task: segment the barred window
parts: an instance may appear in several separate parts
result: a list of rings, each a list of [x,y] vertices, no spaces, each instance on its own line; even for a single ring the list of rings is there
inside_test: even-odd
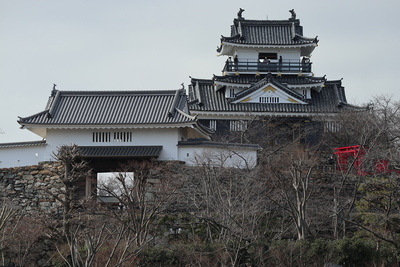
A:
[[[113,142],[132,142],[132,132],[93,132],[92,137],[92,141],[96,143]]]
[[[326,121],[324,124],[324,132],[326,132],[339,133],[341,130],[341,124],[339,122],[333,121]]]
[[[210,120],[209,123],[209,128],[215,131],[217,129],[217,125],[216,120]]]
[[[132,140],[132,133],[130,132],[115,132],[113,133],[114,135],[113,142],[131,142]]]
[[[230,121],[230,131],[243,131],[247,130],[247,121],[239,120],[235,121]]]
[[[93,142],[111,142],[111,132],[93,132]]]
[[[279,103],[279,97],[260,97],[259,100],[260,103]]]
[[[233,89],[229,89],[229,97],[231,98],[235,97],[235,90]]]

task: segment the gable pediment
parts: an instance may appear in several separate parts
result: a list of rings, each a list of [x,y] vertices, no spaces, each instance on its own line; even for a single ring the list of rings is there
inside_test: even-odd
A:
[[[303,101],[301,96],[297,93],[288,88],[283,89],[278,86],[272,83],[268,83],[262,86],[255,90],[250,88],[242,93],[233,101],[230,103],[279,103],[300,104],[308,104],[304,101]]]

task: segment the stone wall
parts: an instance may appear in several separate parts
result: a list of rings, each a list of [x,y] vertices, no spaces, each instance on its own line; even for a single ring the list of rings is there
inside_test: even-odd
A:
[[[63,173],[64,169],[60,162],[44,162],[38,165],[0,169],[0,198],[10,204],[20,209],[26,213],[33,214],[37,213],[62,214],[62,205],[57,199],[63,199],[64,186],[60,179],[59,175]],[[198,168],[186,165],[182,162],[178,161],[156,161],[151,163],[150,176],[147,180],[149,187],[147,195],[151,200],[153,187],[156,193],[159,187],[168,184],[168,188],[174,191],[173,197],[169,199],[170,203],[169,212],[177,211],[182,212],[191,210],[191,201],[195,187],[199,186],[197,181],[199,177]],[[82,201],[85,197],[85,178],[77,186],[76,194],[78,206],[84,208],[84,205],[92,205],[96,198],[86,199],[90,201]],[[96,189],[96,173],[93,173],[91,187],[94,196]]]
[[[63,195],[58,192],[63,189],[63,185],[60,180],[58,175],[62,170],[63,168],[61,164],[57,162],[46,162],[39,165],[0,169],[0,197],[9,204],[18,207],[27,213],[42,212],[57,212],[61,204],[56,198],[57,197],[63,198]]]
[[[61,204],[56,198],[64,198],[63,192],[65,188],[59,178],[59,174],[63,172],[63,167],[61,163],[57,162],[45,162],[38,165],[21,167],[7,168],[0,169],[0,198],[30,214],[37,212],[52,213],[57,213],[61,212]],[[179,210],[184,209],[187,204],[187,199],[185,199],[188,189],[187,181],[182,175],[182,168],[186,168],[184,163],[176,161],[167,161],[163,162],[154,162],[150,171],[150,177],[148,181],[150,187],[157,187],[163,179],[168,179],[172,186],[178,190],[174,207]],[[92,191],[95,192],[96,181],[94,180]],[[78,198],[83,199],[84,195],[80,194]],[[95,179],[96,175],[95,173],[92,178]],[[148,193],[151,194],[151,188]],[[80,190],[84,192],[84,188]]]

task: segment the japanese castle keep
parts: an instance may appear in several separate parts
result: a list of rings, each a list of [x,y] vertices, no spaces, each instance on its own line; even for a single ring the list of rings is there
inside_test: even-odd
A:
[[[303,28],[296,16],[294,10],[290,10],[291,16],[288,20],[253,20],[245,19],[242,15],[244,10],[240,9],[238,16],[234,20],[229,37],[221,36],[221,43],[217,50],[219,56],[226,56],[226,61],[223,67],[221,76],[214,75],[213,79],[205,79],[191,78],[189,89],[189,106],[192,115],[196,115],[204,125],[220,133],[245,131],[250,126],[249,122],[254,120],[263,121],[268,120],[269,124],[284,120],[290,124],[297,123],[310,122],[308,127],[318,127],[321,131],[330,127],[335,123],[330,118],[343,108],[357,108],[347,103],[344,88],[340,80],[329,81],[324,77],[316,77],[313,72],[311,58],[312,52],[318,45],[318,37],[308,38],[303,35]],[[318,123],[313,119],[318,116],[326,118],[324,123]]]

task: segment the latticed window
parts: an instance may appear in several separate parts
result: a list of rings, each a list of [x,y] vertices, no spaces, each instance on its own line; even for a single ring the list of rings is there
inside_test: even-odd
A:
[[[229,89],[229,97],[231,98],[235,97],[235,90],[233,89]]]
[[[341,131],[341,124],[339,122],[333,121],[326,121],[324,124],[324,132],[328,132],[337,133]]]
[[[111,142],[111,132],[93,132],[93,142]]]
[[[113,135],[114,135],[113,142],[131,142],[132,140],[132,133],[130,132],[114,132]]]
[[[132,142],[132,132],[93,132],[92,137],[92,141],[97,143],[98,142],[104,143],[105,142]]]
[[[216,120],[210,120],[209,127],[209,128],[215,131],[217,128],[217,124]]]
[[[230,131],[243,131],[247,130],[247,121],[238,120],[236,121],[230,121]]]
[[[307,90],[305,89],[301,91],[303,92],[302,93],[304,98],[308,98]]]
[[[259,100],[260,103],[279,103],[279,97],[260,97]]]

